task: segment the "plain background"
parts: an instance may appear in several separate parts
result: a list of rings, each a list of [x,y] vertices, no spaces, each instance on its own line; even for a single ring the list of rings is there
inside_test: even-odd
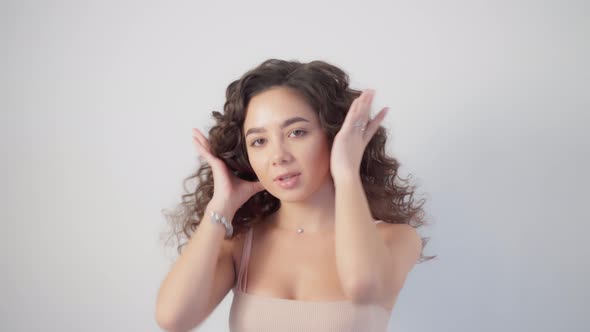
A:
[[[395,1],[328,2],[314,1],[178,2],[120,1],[5,1],[0,4],[1,58],[0,124],[1,236],[0,331],[160,331],[154,319],[156,293],[175,256],[175,248],[164,248],[159,237],[166,224],[160,211],[180,202],[181,181],[196,169],[196,153],[191,141],[191,127],[204,130],[212,125],[210,112],[222,109],[227,84],[268,58],[328,61],[349,73],[354,89],[376,88],[374,108],[392,107],[384,123],[391,130],[388,151],[402,163],[401,175],[411,174],[433,224],[419,232],[431,238],[425,253],[438,255],[437,260],[415,266],[392,314],[388,331],[587,331],[589,323],[590,275],[588,236],[590,89],[589,5],[587,1]],[[231,292],[198,331],[225,331],[232,297]]]

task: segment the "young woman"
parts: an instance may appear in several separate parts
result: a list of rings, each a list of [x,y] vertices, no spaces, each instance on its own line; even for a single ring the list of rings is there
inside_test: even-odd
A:
[[[412,187],[396,179],[399,162],[385,154],[386,130],[380,125],[387,113],[386,107],[371,118],[370,109],[375,90],[358,91],[349,88],[348,75],[340,69],[323,61],[301,62],[269,59],[230,84],[227,89],[223,113],[213,111],[216,124],[209,131],[208,138],[197,129],[193,130],[195,147],[202,158],[199,171],[184,181],[195,178],[199,180],[194,191],[184,195],[178,213],[169,216],[175,230],[180,228],[189,240],[178,248],[179,257],[163,282],[158,295],[156,317],[159,327],[172,331],[187,331],[204,321],[231,289],[234,295],[229,318],[230,331],[385,331],[397,297],[415,262],[435,258],[422,256],[425,243],[414,229],[424,224],[422,204],[414,206]]]

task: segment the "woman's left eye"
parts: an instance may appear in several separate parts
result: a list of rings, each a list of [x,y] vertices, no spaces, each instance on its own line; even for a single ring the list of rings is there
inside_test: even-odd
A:
[[[306,131],[298,129],[294,130],[290,133],[297,132],[302,132],[302,134],[300,135],[295,135],[298,136],[303,136],[306,132]]]

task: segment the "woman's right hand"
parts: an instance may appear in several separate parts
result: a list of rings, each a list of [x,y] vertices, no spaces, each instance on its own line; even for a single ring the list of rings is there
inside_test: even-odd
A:
[[[226,203],[233,205],[236,209],[240,207],[253,195],[265,189],[259,181],[253,182],[244,180],[234,175],[223,161],[212,154],[210,148],[208,139],[197,129],[193,127],[193,141],[199,154],[208,162],[212,169],[214,184],[214,198]]]

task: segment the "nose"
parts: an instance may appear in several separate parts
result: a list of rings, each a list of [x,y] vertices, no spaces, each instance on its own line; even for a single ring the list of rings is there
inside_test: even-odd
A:
[[[272,164],[275,165],[279,165],[287,163],[291,161],[292,160],[292,156],[288,150],[283,143],[278,143],[273,145],[272,152]]]

